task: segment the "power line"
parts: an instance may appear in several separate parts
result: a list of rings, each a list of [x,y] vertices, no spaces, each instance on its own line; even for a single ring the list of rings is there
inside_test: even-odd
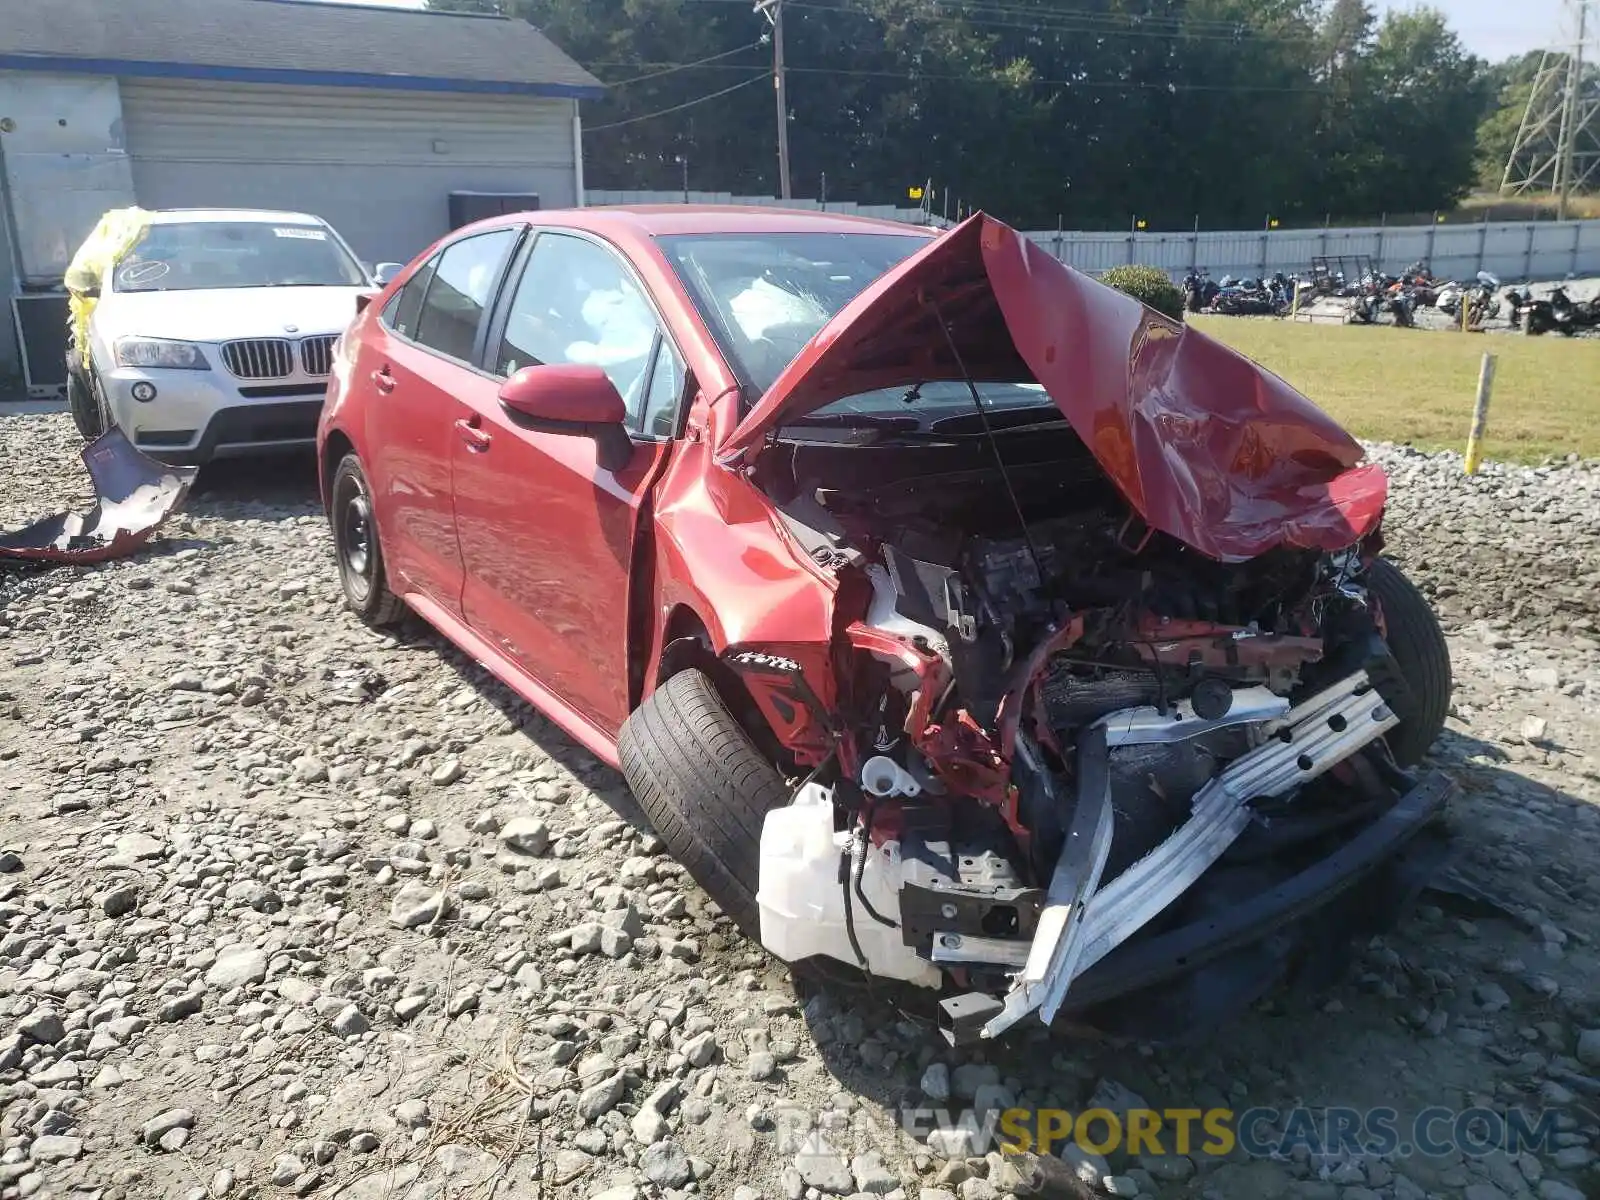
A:
[[[786,65],[787,72],[823,76],[864,77],[914,81],[989,84],[1008,87],[1023,85],[1051,86],[1095,90],[1114,89],[1253,94],[1327,94],[1330,89],[1319,87],[1293,87],[1230,82],[1217,84],[1119,80],[1092,80],[1079,77],[1063,78],[1029,78],[1020,80],[994,75],[986,75],[802,66]],[[674,64],[684,69],[711,70],[752,70],[748,65],[712,64],[702,66],[691,64]]]
[[[1042,10],[1006,5],[977,4],[966,0],[932,0],[938,7],[951,9],[948,13],[916,14],[913,19],[961,19],[978,28],[1012,29],[1038,33],[1076,34],[1109,37],[1176,39],[1227,42],[1306,43],[1315,37],[1309,30],[1302,33],[1274,32],[1257,29],[1243,22],[1209,18],[1171,17],[1142,17],[1131,14],[1099,13],[1087,10]],[[819,3],[815,0],[784,0],[794,8],[881,20],[880,15],[855,5]],[[742,3],[746,0],[692,0],[699,3]]]
[[[1086,14],[1082,16],[1059,14],[1035,14],[995,9],[990,12],[965,13],[957,11],[944,16],[945,20],[960,19],[978,29],[1004,29],[1046,34],[1076,34],[1103,37],[1226,42],[1233,44],[1247,41],[1260,43],[1309,41],[1309,35],[1270,34],[1241,24],[1210,26],[1174,22],[1168,27],[1139,28],[1116,21],[1104,22],[1097,18],[1109,14]],[[878,19],[876,14],[852,6],[815,3],[810,0],[787,0],[796,8]]]
[[[618,81],[606,82],[605,87],[621,87],[709,64],[749,50],[759,48],[762,43],[757,41],[730,50],[711,55],[701,59],[686,63],[589,64],[593,66],[611,65],[622,66],[648,66],[665,68]]]
[[[1118,89],[1190,92],[1298,94],[1326,95],[1329,89],[1242,84],[1195,84],[1191,83],[1039,78],[1019,80],[990,76],[931,73],[915,73],[862,69],[801,67],[789,66],[788,70],[793,73],[867,77],[936,82],[987,83],[1009,87],[1021,84],[1090,89]]]
[[[762,72],[731,86],[686,102],[653,112],[602,125],[585,127],[584,131],[585,135],[633,124],[680,111],[715,99],[752,84],[770,78],[767,71]]]

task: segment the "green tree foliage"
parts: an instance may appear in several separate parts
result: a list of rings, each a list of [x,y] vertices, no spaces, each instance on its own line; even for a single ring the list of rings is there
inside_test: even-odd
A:
[[[1164,270],[1142,265],[1129,265],[1112,268],[1100,277],[1102,282],[1139,300],[1147,306],[1175,321],[1182,322],[1184,318],[1185,300],[1184,293],[1172,280]]]
[[[790,144],[795,195],[828,195],[873,203],[906,202],[906,187],[934,180],[934,211],[981,207],[1024,227],[1124,227],[1132,213],[1158,227],[1257,225],[1268,215],[1287,220],[1447,207],[1475,178],[1476,131],[1499,81],[1463,50],[1439,13],[1425,9],[1374,19],[1368,0],[785,0]],[[531,21],[610,86],[606,100],[584,106],[586,176],[596,188],[677,188],[686,170],[693,190],[775,194],[777,173],[769,27],[747,0],[429,0],[436,7],[497,11]]]

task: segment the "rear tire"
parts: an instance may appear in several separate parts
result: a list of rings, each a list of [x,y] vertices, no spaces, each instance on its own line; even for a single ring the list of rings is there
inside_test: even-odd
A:
[[[1390,560],[1375,560],[1368,576],[1369,589],[1385,618],[1387,643],[1410,690],[1410,702],[1397,712],[1402,721],[1385,737],[1392,755],[1403,768],[1417,765],[1443,730],[1452,692],[1452,670],[1447,642],[1436,615],[1412,582]]]
[[[349,608],[365,623],[375,628],[391,626],[401,621],[405,611],[404,602],[389,589],[376,520],[373,514],[371,492],[357,455],[350,453],[340,461],[332,481],[330,516],[342,588]]]
[[[759,846],[765,814],[790,802],[792,789],[737,721],[706,674],[693,668],[679,672],[654,691],[627,720],[618,737],[619,762],[630,787],[671,853],[748,938],[760,939],[760,921],[756,895],[759,882]]]

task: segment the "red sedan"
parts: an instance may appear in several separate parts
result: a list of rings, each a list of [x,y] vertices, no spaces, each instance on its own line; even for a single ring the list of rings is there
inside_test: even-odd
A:
[[[1152,1034],[1191,1029],[1396,916],[1444,854],[1445,777],[1410,774],[1444,724],[1450,665],[1440,628],[1418,593],[1379,553],[1387,483],[1354,440],[1285,383],[1220,345],[1061,265],[1012,229],[981,215],[946,233],[811,212],[675,207],[520,214],[461,229],[424,254],[362,311],[339,345],[319,436],[323,488],[349,607],[376,626],[412,609],[625,776],[667,844],[735,923],[789,963],[838,964],[934,990],[952,1041],[998,1036],[1027,1015]]]

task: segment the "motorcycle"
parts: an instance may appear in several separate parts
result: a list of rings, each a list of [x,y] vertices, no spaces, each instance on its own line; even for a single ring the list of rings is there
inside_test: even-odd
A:
[[[1210,306],[1210,311],[1221,315],[1244,316],[1276,315],[1281,309],[1272,289],[1256,279],[1243,279],[1236,283],[1227,276]]]
[[[1407,267],[1400,277],[1400,281],[1404,284],[1416,307],[1429,307],[1435,305],[1440,288],[1426,263],[1420,260]]]
[[[1370,325],[1377,324],[1378,318],[1384,307],[1385,293],[1375,282],[1367,282],[1355,297],[1351,299],[1349,310],[1350,319],[1354,323]]]
[[[1485,320],[1500,316],[1502,305],[1496,293],[1501,285],[1499,278],[1488,272],[1478,272],[1476,285],[1469,289],[1459,283],[1452,281],[1441,288],[1436,299],[1436,305],[1440,311],[1452,316],[1459,315],[1463,302],[1467,307],[1467,322],[1469,328],[1479,328]]]
[[[1552,331],[1571,337],[1583,330],[1600,325],[1600,306],[1593,302],[1574,302],[1563,287],[1557,286],[1547,298],[1534,298],[1530,292],[1513,290],[1506,294],[1512,306],[1511,325],[1530,336],[1539,336]]]
[[[1486,320],[1497,318],[1501,311],[1501,302],[1496,294],[1500,286],[1500,280],[1492,273],[1481,271],[1477,275],[1478,286],[1466,295],[1468,327],[1474,329],[1481,328]]]
[[[1558,286],[1552,293],[1549,302],[1556,329],[1567,337],[1573,336],[1581,330],[1591,328],[1600,323],[1600,307],[1595,301],[1574,302],[1563,287]]]
[[[1209,308],[1220,290],[1219,286],[1203,270],[1191,270],[1183,281],[1183,289],[1185,296],[1185,307],[1188,312],[1199,313]]]
[[[1413,292],[1402,285],[1398,285],[1387,292],[1384,307],[1393,315],[1395,326],[1403,328],[1415,328],[1414,312],[1417,302]]]

